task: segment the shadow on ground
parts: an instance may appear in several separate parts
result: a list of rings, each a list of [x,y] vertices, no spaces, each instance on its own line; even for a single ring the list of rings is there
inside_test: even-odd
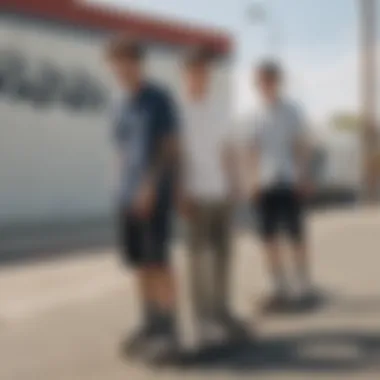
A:
[[[305,301],[290,301],[277,309],[268,311],[262,310],[263,314],[282,317],[283,316],[292,316],[313,314],[321,312],[325,315],[348,315],[353,316],[361,314],[365,314],[380,313],[380,294],[375,294],[363,296],[343,296],[319,289],[311,298]]]
[[[380,335],[376,335],[350,331],[337,332],[320,331],[316,332],[262,339],[235,345],[228,345],[211,348],[195,354],[184,356],[180,361],[181,368],[189,370],[228,370],[236,372],[269,371],[307,371],[317,373],[351,372],[370,371],[380,371]]]
[[[266,338],[259,338],[235,344],[213,347],[196,353],[184,355],[178,363],[185,369],[190,370],[229,370],[234,372],[279,371],[304,372],[334,374],[332,373],[374,372],[378,373],[380,379],[380,323],[378,332],[374,333],[350,330],[324,330]],[[354,297],[343,298],[320,290],[311,303],[301,305],[293,304],[278,313],[279,319],[285,314],[296,317],[306,313],[313,314],[320,311],[325,315],[343,314],[356,316],[356,313],[376,312],[380,311],[380,296]]]

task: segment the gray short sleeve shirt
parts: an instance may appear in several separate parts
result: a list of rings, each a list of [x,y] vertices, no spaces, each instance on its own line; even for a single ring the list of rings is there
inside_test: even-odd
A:
[[[270,187],[279,184],[285,184],[292,185],[298,180],[298,172],[296,153],[297,143],[306,136],[306,124],[301,110],[294,104],[288,101],[282,100],[278,100],[276,103],[262,108],[256,113],[250,123],[251,134],[251,144],[257,153],[258,157],[259,182],[262,187]]]

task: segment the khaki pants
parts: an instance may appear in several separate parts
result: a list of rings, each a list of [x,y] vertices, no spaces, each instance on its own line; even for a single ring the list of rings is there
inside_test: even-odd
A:
[[[221,313],[227,312],[228,304],[229,282],[231,250],[231,208],[228,202],[194,202],[194,204],[191,215],[189,219],[189,227],[188,244],[190,252],[190,264],[192,288],[192,297],[194,310],[197,317],[202,318],[212,317]]]

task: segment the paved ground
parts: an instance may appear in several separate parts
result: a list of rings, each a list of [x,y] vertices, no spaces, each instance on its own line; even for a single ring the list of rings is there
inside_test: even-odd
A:
[[[133,283],[129,274],[123,273],[114,255],[107,252],[102,255],[70,256],[69,260],[0,269],[0,380],[129,380],[170,379],[177,380],[180,376],[187,379],[292,379],[312,380],[321,378],[340,379],[380,379],[380,210],[356,211],[332,212],[316,215],[310,223],[310,228],[316,277],[325,300],[319,309],[310,314],[263,318],[255,307],[260,296],[267,288],[266,276],[256,242],[246,234],[236,239],[235,281],[234,305],[237,311],[251,322],[257,333],[257,343],[224,357],[200,362],[185,371],[171,370],[154,371],[141,365],[120,360],[117,350],[120,338],[137,319],[136,301],[133,297]],[[175,263],[181,288],[182,298],[186,299],[186,254],[180,247],[176,247]],[[180,306],[181,323],[185,338],[192,335],[189,331],[189,307],[184,301]]]

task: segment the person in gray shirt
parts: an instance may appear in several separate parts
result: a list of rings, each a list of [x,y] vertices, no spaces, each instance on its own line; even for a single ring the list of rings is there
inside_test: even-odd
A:
[[[310,153],[310,145],[305,121],[301,111],[298,107],[282,95],[283,71],[277,63],[268,61],[260,64],[255,74],[255,79],[262,102],[262,105],[251,122],[250,157],[250,170],[252,174],[252,190],[251,195],[258,222],[260,235],[262,239],[266,256],[268,260],[268,265],[274,281],[274,294],[268,301],[266,308],[275,309],[289,302],[291,294],[290,283],[283,265],[282,248],[280,244],[280,234],[285,234],[291,244],[292,254],[294,261],[296,286],[302,301],[310,299],[312,292],[309,265],[309,258],[305,227],[305,213],[304,202],[312,187],[308,172]]]

